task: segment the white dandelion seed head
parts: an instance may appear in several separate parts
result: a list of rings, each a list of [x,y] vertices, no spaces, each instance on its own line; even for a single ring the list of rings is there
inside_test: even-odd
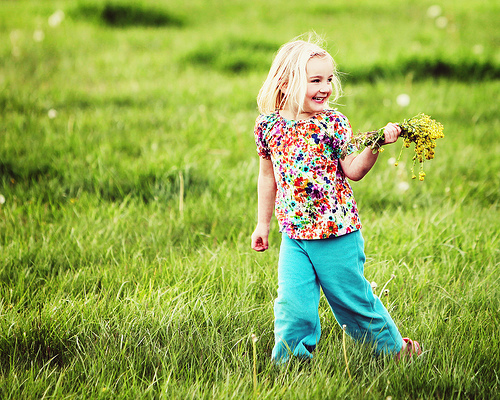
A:
[[[372,283],[371,281],[371,285],[372,289],[376,289],[378,287],[377,283],[373,281]]]
[[[0,195],[0,204],[5,204],[6,200],[4,196],[1,194]]]
[[[410,96],[407,94],[403,93],[399,95],[398,95],[396,99],[397,104],[402,107],[407,107],[410,103]]]
[[[51,119],[53,119],[57,117],[57,110],[53,109],[49,109],[48,113],[48,117]]]
[[[394,157],[390,157],[387,161],[389,165],[393,165],[396,161],[396,158]]]
[[[427,15],[428,17],[433,19],[438,17],[442,14],[442,10],[441,6],[437,5],[431,5],[427,10]]]
[[[9,35],[11,42],[14,43],[18,41],[18,40],[22,38],[22,31],[18,29],[14,29],[16,30],[12,30]]]
[[[446,28],[448,24],[448,20],[447,17],[443,16],[441,16],[436,19],[435,23],[438,28],[442,29]]]
[[[39,29],[37,30],[35,30],[33,34],[33,40],[36,42],[40,42],[44,40],[45,36],[43,30]]]
[[[48,19],[48,23],[50,25],[48,26],[55,27],[59,26],[64,19],[65,15],[63,11],[62,10],[58,10],[52,14]]]
[[[476,54],[478,55],[483,53],[484,51],[484,46],[481,44],[476,44],[475,46],[474,44],[472,51],[473,49],[474,54]]]
[[[254,334],[251,335],[251,336],[253,343],[256,343],[258,340],[257,336]]]
[[[407,191],[410,187],[409,183],[405,181],[402,181],[398,183],[397,187],[398,191],[403,192]]]

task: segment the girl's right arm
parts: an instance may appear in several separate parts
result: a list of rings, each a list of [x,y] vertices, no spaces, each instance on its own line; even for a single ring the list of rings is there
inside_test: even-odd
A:
[[[272,161],[261,158],[258,181],[258,221],[257,226],[254,231],[251,238],[252,240],[251,245],[254,250],[259,251],[263,251],[267,250],[269,246],[268,241],[270,223],[273,213],[277,187],[274,176]]]
[[[346,177],[354,181],[358,181],[364,177],[368,173],[375,163],[378,157],[378,151],[374,154],[371,148],[367,147],[361,153],[348,155],[344,160],[340,160],[340,163]],[[393,143],[398,139],[401,132],[401,128],[397,124],[389,123],[384,127],[384,135],[385,139],[383,145]]]

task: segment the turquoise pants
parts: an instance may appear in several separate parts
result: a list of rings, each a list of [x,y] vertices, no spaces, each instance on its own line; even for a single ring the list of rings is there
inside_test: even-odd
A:
[[[282,235],[278,273],[278,296],[274,303],[275,325],[275,345],[272,352],[272,359],[277,363],[286,362],[291,354],[300,358],[312,358],[312,352],[320,339],[321,328],[318,310],[321,287],[337,321],[341,327],[345,324],[347,333],[356,340],[365,341],[375,346],[377,353],[385,352],[395,354],[400,351],[403,344],[402,337],[385,307],[377,296],[373,294],[371,286],[364,276],[364,240],[359,230],[344,236],[318,240],[300,240],[290,239],[286,234]]]

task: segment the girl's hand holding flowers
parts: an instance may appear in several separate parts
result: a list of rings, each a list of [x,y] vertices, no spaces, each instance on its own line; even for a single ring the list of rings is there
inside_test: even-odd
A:
[[[423,181],[425,176],[423,169],[423,164],[425,160],[430,160],[434,158],[434,150],[436,146],[436,139],[444,137],[442,124],[432,119],[427,115],[422,113],[397,124],[390,123],[385,127],[378,130],[354,135],[351,140],[351,144],[353,144],[360,150],[366,147],[370,147],[374,153],[383,151],[382,145],[395,142],[400,135],[404,139],[403,147],[409,148],[412,142],[414,145],[414,151],[412,171],[412,179],[416,178],[413,167],[417,160],[420,165],[419,180]],[[346,154],[344,150],[342,158],[344,158]]]
[[[389,123],[383,128],[384,140],[383,144],[390,144],[396,142],[401,132],[401,129],[398,124],[393,123]]]

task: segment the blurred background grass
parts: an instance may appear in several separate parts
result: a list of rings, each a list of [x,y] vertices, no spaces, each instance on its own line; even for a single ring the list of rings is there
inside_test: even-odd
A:
[[[216,6],[204,2],[174,3],[140,2],[3,2],[3,35],[9,36],[2,47],[2,107],[9,114],[2,168],[14,179],[24,176],[29,180],[50,176],[63,186],[67,196],[74,197],[79,190],[94,191],[112,199],[132,192],[150,200],[156,191],[173,191],[179,170],[204,170],[215,162],[229,168],[250,155],[252,143],[249,137],[255,112],[255,96],[274,53],[280,44],[301,33],[313,29],[324,36],[344,75],[346,95],[341,101],[356,130],[365,130],[424,111],[442,119],[451,111],[455,113],[447,125],[449,133],[458,131],[454,125],[468,124],[473,127],[461,140],[491,144],[491,136],[480,127],[497,123],[495,97],[499,60],[495,2],[445,2],[432,12],[433,3],[387,1],[374,5],[370,2],[315,2],[305,6],[281,2],[217,2]],[[492,96],[489,109],[475,110],[475,97]],[[191,171],[187,187],[206,187],[207,177],[194,177]],[[395,100],[400,91],[412,96],[408,109],[398,106]],[[63,21],[52,28],[48,21],[63,10]],[[59,118],[41,118],[53,109]],[[473,87],[480,83],[484,90]],[[394,83],[387,85],[387,77]]]
[[[411,151],[405,149],[399,167],[392,166],[400,145],[389,146],[368,176],[354,186],[367,241],[367,278],[383,282],[395,271],[398,277],[391,289],[391,313],[407,334],[414,334],[430,345],[432,358],[411,370],[373,369],[366,354],[350,350],[359,366],[357,388],[349,387],[338,355],[339,333],[325,303],[319,309],[331,341],[323,341],[315,374],[318,399],[336,392],[357,397],[369,387],[375,399],[386,393],[385,373],[395,382],[405,373],[405,381],[394,386],[393,395],[410,396],[415,387],[426,387],[426,396],[451,397],[466,393],[485,398],[498,387],[498,378],[483,371],[494,371],[500,356],[490,339],[498,335],[500,294],[498,288],[498,188],[500,184],[498,96],[499,88],[499,6],[497,1],[318,1],[306,3],[296,1],[18,1],[0,2],[0,196],[0,257],[2,397],[13,398],[23,391],[38,399],[47,391],[57,395],[107,396],[101,389],[110,387],[123,398],[145,396],[150,384],[156,394],[167,389],[185,397],[209,398],[214,384],[222,397],[252,395],[247,335],[257,332],[264,395],[285,398],[307,393],[307,380],[297,370],[288,378],[265,369],[272,340],[272,304],[279,237],[274,223],[271,252],[251,254],[248,241],[255,222],[258,162],[252,132],[257,113],[255,98],[278,46],[296,36],[313,30],[324,37],[343,74],[344,94],[337,107],[350,118],[354,130],[370,130],[424,111],[445,125],[445,138],[438,141],[435,159],[425,164],[426,180],[422,183],[410,180]],[[409,96],[409,104],[397,103],[400,93]],[[169,375],[185,385],[171,385]],[[449,355],[450,339],[458,350]],[[282,394],[282,387],[297,388]]]

